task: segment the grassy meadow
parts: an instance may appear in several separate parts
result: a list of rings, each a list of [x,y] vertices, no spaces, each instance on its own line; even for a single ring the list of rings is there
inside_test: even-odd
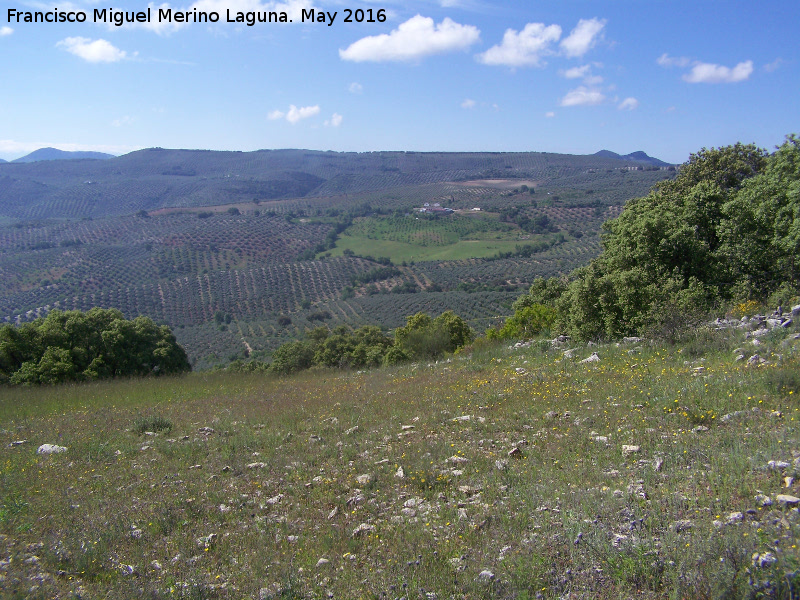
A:
[[[484,346],[447,361],[363,372],[314,370],[289,378],[218,373],[68,386],[0,390],[0,596],[12,598],[682,598],[792,598],[800,594],[800,517],[796,506],[800,473],[800,350],[796,327],[762,336],[758,348],[739,331],[694,331],[676,345],[649,343],[551,347],[545,340],[526,347]],[[37,447],[47,442],[68,447],[62,454],[37,455]],[[581,362],[596,351],[599,362]],[[756,352],[767,362],[747,361]]]

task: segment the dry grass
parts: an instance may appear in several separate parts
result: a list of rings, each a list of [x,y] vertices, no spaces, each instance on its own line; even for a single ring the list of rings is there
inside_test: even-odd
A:
[[[35,598],[632,598],[797,597],[799,511],[778,503],[777,494],[798,495],[798,485],[784,478],[800,476],[797,395],[798,346],[791,333],[771,336],[757,351],[770,362],[756,367],[733,361],[732,349],[745,343],[735,336],[711,348],[729,348],[687,361],[680,349],[646,345],[640,352],[614,346],[577,350],[574,359],[562,359],[562,352],[492,348],[470,358],[363,373],[315,370],[286,380],[250,375],[196,374],[184,378],[3,391],[0,403],[0,588],[4,597]],[[64,454],[36,455],[42,442],[69,447]],[[593,350],[599,351],[600,363],[579,363]]]

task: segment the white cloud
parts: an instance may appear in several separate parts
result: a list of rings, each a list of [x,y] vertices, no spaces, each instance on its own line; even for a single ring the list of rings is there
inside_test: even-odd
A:
[[[691,59],[687,57],[670,57],[667,53],[663,53],[657,60],[657,64],[663,67],[686,67],[691,63]]]
[[[474,108],[477,104],[476,101],[471,99],[467,98],[460,104],[461,108],[466,109],[470,109]]]
[[[515,67],[531,66],[538,67],[544,65],[542,57],[553,53],[549,46],[559,40],[562,31],[560,26],[556,25],[546,26],[542,23],[528,23],[521,32],[511,29],[507,29],[501,43],[490,48],[485,52],[476,56],[480,63],[491,65],[497,65]]]
[[[87,38],[79,37],[69,37],[58,42],[56,46],[65,50],[89,62],[95,63],[106,62],[108,63],[122,61],[126,56],[126,52],[120,50],[107,41],[102,39],[95,40],[93,41]]]
[[[777,70],[784,62],[781,58],[777,58],[776,60],[770,63],[764,65],[764,70],[771,73]]]
[[[363,91],[363,87],[360,83],[354,82],[349,85],[348,90],[350,93],[355,94],[361,94]]]
[[[111,125],[115,127],[121,127],[121,126],[130,124],[134,121],[131,117],[126,115],[119,119],[114,119],[116,120],[112,121]]]
[[[639,105],[639,101],[635,98],[629,97],[623,100],[618,106],[618,110],[627,110],[631,111],[636,109]]]
[[[598,105],[604,101],[605,97],[600,90],[595,89],[584,86],[581,86],[568,92],[560,101],[560,105],[565,107],[572,106],[587,106]]]
[[[329,126],[332,127],[339,127],[343,120],[343,116],[337,113],[334,113],[330,120],[326,120],[323,124],[327,127]]]
[[[568,37],[563,40],[560,45],[565,55],[569,57],[578,57],[582,56],[596,44],[601,35],[606,23],[605,19],[581,19]]]
[[[584,77],[590,72],[591,66],[587,64],[582,66],[576,67],[571,68],[565,71],[561,71],[560,73],[564,78],[571,79],[578,79]]]
[[[298,107],[294,105],[290,105],[288,112],[283,112],[279,110],[274,110],[269,113],[267,117],[270,120],[277,120],[284,119],[290,123],[295,124],[301,120],[317,115],[320,111],[320,107],[318,105],[302,107]]]
[[[545,117],[548,118],[554,118],[555,116],[555,112],[551,111],[545,113]]]
[[[690,83],[734,83],[743,81],[748,79],[754,70],[752,61],[744,61],[731,68],[715,64],[696,62],[689,73],[683,76],[684,80]]]
[[[466,49],[480,40],[480,32],[475,26],[458,24],[447,17],[436,26],[433,19],[416,15],[388,34],[366,37],[356,41],[347,48],[339,51],[340,59],[356,62],[413,61],[427,56]]]
[[[14,30],[10,27],[6,26],[4,26],[0,28],[0,37],[3,37],[8,36],[12,34]]]

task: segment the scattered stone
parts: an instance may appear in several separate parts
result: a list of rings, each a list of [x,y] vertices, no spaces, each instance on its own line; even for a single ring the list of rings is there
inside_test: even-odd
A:
[[[756,553],[752,554],[752,566],[760,568],[767,568],[777,562],[777,557],[771,552],[766,552],[762,554]]]
[[[414,425],[402,425],[401,428],[402,431],[407,431],[416,429]]]
[[[729,513],[725,521],[725,524],[730,525],[740,523],[744,520],[744,514],[737,511]]]
[[[348,429],[343,433],[348,436],[358,431],[359,429],[358,425]]]
[[[521,449],[517,446],[512,449],[508,452],[508,457],[519,459],[523,457],[523,453]]]
[[[583,363],[591,363],[598,362],[601,360],[597,352],[593,352],[589,357],[578,362]]]
[[[465,415],[457,417],[456,417],[451,420],[454,422],[467,422],[471,420],[472,416],[473,415]]]
[[[789,488],[793,487],[794,481],[794,477],[789,476],[785,476],[787,477],[784,477],[784,487]]]
[[[643,339],[639,337],[624,337],[622,341],[627,344],[632,343],[632,344],[636,344],[640,343],[644,340]]]
[[[660,472],[662,468],[664,460],[660,457],[658,457],[653,460],[652,465],[654,470],[658,472]]]
[[[316,563],[316,567],[319,568],[324,566],[330,563],[329,559],[324,558],[320,558]]]
[[[284,497],[284,495],[283,494],[279,494],[275,496],[267,499],[264,503],[266,505],[275,505],[279,503]]]
[[[360,485],[367,485],[372,482],[373,478],[374,477],[370,474],[363,474],[356,477],[356,482]]]
[[[708,427],[701,425],[697,426],[691,430],[695,434],[704,432],[709,431]]]
[[[772,500],[770,497],[760,493],[760,494],[756,495],[755,499],[759,506],[763,507],[767,507],[773,504]]]
[[[553,411],[549,411],[543,416],[544,420],[551,421],[555,419],[559,416],[557,412]]]
[[[640,452],[640,446],[636,445],[623,445],[622,448],[622,452],[623,456],[628,456],[628,455]]]
[[[788,507],[790,506],[793,507],[800,503],[800,498],[794,497],[796,496],[781,494],[777,494],[775,499],[778,503]]]
[[[194,464],[196,465],[192,465],[187,469],[192,470],[201,469],[203,465],[199,464]],[[144,449],[146,448],[141,448]]]
[[[671,524],[671,529],[677,533],[680,533],[688,531],[692,529],[693,525],[692,521],[688,520],[678,520]]]
[[[478,580],[485,581],[490,581],[494,580],[495,576],[490,570],[484,570],[480,572],[478,576]]]
[[[136,568],[132,565],[126,564],[119,564],[119,570],[123,576],[131,576],[137,574]]]
[[[28,441],[26,440],[17,440],[19,441],[14,441],[10,443],[8,447],[15,447],[26,443]]]
[[[214,544],[218,535],[213,533],[207,536],[201,537],[196,539],[197,546],[204,549],[209,548]]]
[[[405,476],[404,470],[402,466],[399,466],[397,470],[394,475],[396,478],[403,479]]]
[[[143,535],[143,534],[142,530],[138,528],[134,528],[131,532],[130,536],[134,539],[141,539]]]
[[[776,470],[783,470],[789,467],[791,464],[785,461],[781,461],[769,460],[768,465],[769,469]]]
[[[41,444],[37,450],[37,454],[42,455],[64,453],[69,449],[66,447],[53,444]]]
[[[498,470],[503,471],[507,470],[509,465],[508,461],[506,460],[496,460],[495,462],[495,466]]]
[[[334,507],[329,513],[327,518],[330,520],[334,518],[338,513],[339,510],[338,507]]]
[[[403,507],[405,508],[401,509],[401,514],[406,517],[411,518],[415,517],[417,513],[415,509],[408,507]]]
[[[449,462],[452,464],[464,464],[470,461],[467,458],[456,455],[453,455],[447,459],[447,462]]]
[[[161,563],[157,560],[153,560],[150,564],[151,568],[156,571],[161,571],[162,567]]]
[[[198,431],[203,434],[205,435],[209,435],[214,433],[215,432],[213,428],[209,427],[205,426],[207,427],[200,427]]]
[[[254,462],[246,465],[246,468],[251,469],[260,469],[266,467],[266,464],[262,462]]]
[[[362,523],[353,530],[352,535],[353,538],[358,538],[373,532],[376,530],[375,526],[370,524]]]
[[[298,542],[297,541],[299,540],[299,536],[295,535],[288,535],[286,539],[287,539],[288,542],[293,544]]]

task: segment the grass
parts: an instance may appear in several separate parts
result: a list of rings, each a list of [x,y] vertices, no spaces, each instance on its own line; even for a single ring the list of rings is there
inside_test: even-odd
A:
[[[317,370],[286,379],[255,375],[195,374],[187,377],[33,389],[4,389],[0,407],[0,574],[5,595],[27,597],[326,598],[552,598],[793,598],[799,594],[798,510],[777,503],[777,494],[799,495],[800,487],[784,478],[799,476],[800,421],[795,374],[800,368],[795,331],[770,337],[757,351],[770,362],[756,367],[734,361],[733,348],[747,346],[740,334],[718,332],[705,348],[646,344],[638,355],[615,345],[578,349],[573,360],[556,350],[485,347],[472,356],[363,373]],[[66,454],[36,455],[40,443],[67,445]],[[578,362],[596,349],[600,363]],[[768,461],[785,461],[790,466],[771,468]],[[354,536],[361,523],[374,527]]]

